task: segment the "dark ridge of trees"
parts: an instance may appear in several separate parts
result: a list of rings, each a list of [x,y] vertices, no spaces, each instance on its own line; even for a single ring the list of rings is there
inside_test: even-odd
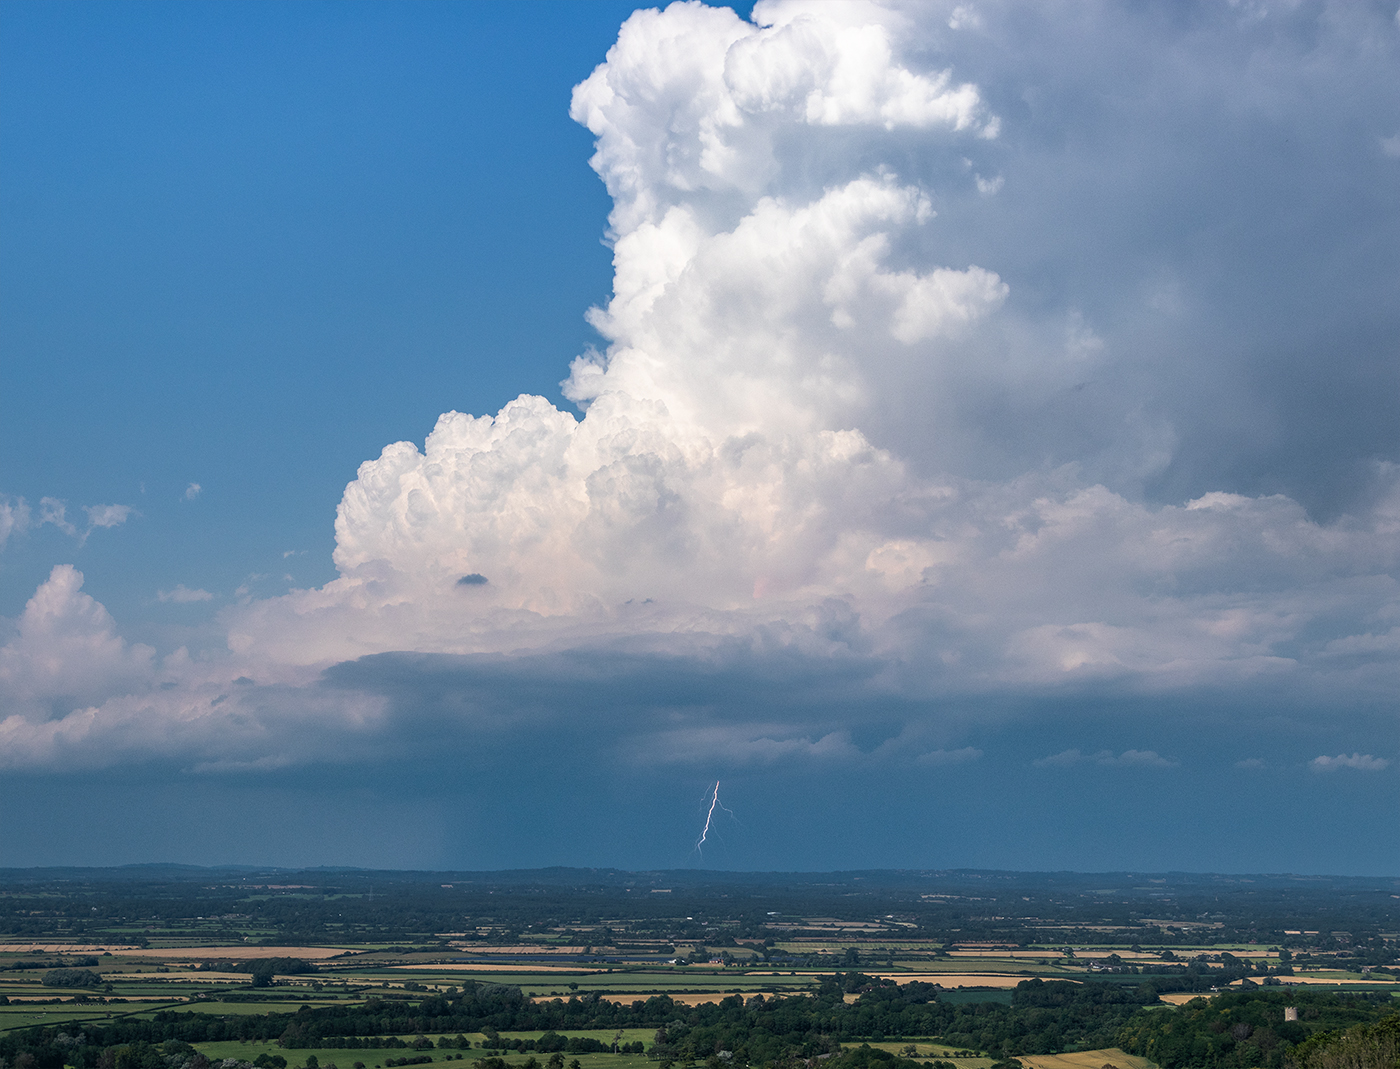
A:
[[[101,986],[103,981],[100,975],[90,969],[82,968],[56,968],[48,971],[42,976],[41,983],[45,986],[67,988],[84,988]]]
[[[468,1047],[464,1033],[483,1032],[485,1048],[560,1054],[609,1049],[591,1036],[569,1036],[570,1031],[639,1028],[656,1029],[647,1053],[664,1067],[707,1063],[726,1050],[728,1067],[780,1067],[826,1055],[836,1069],[910,1069],[880,1053],[840,1053],[843,1045],[931,1035],[957,1048],[984,1052],[997,1059],[1117,1046],[1155,1061],[1166,1069],[1284,1069],[1290,1053],[1323,1049],[1305,1046],[1312,1036],[1375,1023],[1391,1009],[1389,996],[1261,989],[1196,1000],[1176,1010],[1143,1007],[1157,1001],[1154,989],[1117,984],[1030,980],[1017,985],[1010,1003],[943,1003],[932,985],[913,983],[900,987],[890,981],[849,972],[826,979],[814,994],[770,998],[733,996],[691,1008],[662,995],[624,1005],[590,995],[536,1002],[511,984],[471,983],[453,997],[436,995],[417,1002],[373,998],[367,1003],[301,1008],[296,1012],[222,1016],[165,1010],[149,1019],[130,1018],[86,1023],[76,1038],[53,1025],[0,1036],[0,1057],[15,1065],[22,1053],[41,1069],[197,1069],[198,1065],[120,1065],[112,1052],[123,1048],[171,1059],[193,1043],[235,1040],[274,1040],[286,1050],[423,1048],[435,1046],[427,1035],[441,1035],[436,1047]],[[1317,1055],[1318,1061],[1298,1062],[1298,1069],[1341,1069]],[[500,1032],[544,1032],[538,1040],[506,1040]],[[1298,1021],[1284,1021],[1284,1004],[1298,1008]],[[421,1037],[406,1044],[401,1035]]]

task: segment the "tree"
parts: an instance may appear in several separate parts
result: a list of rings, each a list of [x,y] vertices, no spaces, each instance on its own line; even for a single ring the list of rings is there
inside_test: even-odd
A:
[[[1400,1064],[1400,1013],[1390,1015],[1371,1025],[1359,1025],[1342,1033],[1332,1032],[1319,1033],[1306,1041],[1288,1056],[1287,1063],[1291,1069],[1391,1069]]]
[[[89,969],[71,968],[57,968],[46,972],[41,981],[44,986],[63,987],[96,987],[102,985],[102,979],[99,974]]]

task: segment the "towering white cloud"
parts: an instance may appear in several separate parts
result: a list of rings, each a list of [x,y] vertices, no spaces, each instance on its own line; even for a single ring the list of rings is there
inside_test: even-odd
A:
[[[828,598],[844,598],[870,627],[930,675],[978,686],[1104,676],[1168,685],[1289,671],[1317,605],[1346,601],[1361,615],[1387,612],[1388,598],[1355,588],[1396,563],[1393,494],[1368,515],[1323,528],[1289,500],[1216,493],[1176,506],[1153,507],[1077,478],[1074,469],[1029,473],[1009,484],[915,477],[901,458],[875,446],[890,379],[976,379],[975,351],[960,343],[984,322],[1000,345],[1014,340],[996,319],[1009,287],[986,267],[939,263],[929,195],[894,170],[911,146],[952,145],[959,154],[998,129],[978,90],[937,65],[914,67],[897,51],[899,15],[879,5],[760,5],[754,26],[726,10],[685,3],[632,16],[604,63],[574,91],[573,115],[598,137],[593,163],[613,195],[614,298],[590,317],[609,347],[575,360],[564,391],[585,410],[580,419],[536,397],[521,397],[493,417],[445,414],[422,449],[400,442],[361,468],[338,512],[336,561],[344,577],[323,590],[257,606],[234,625],[236,649],[314,662],[397,647],[465,652],[561,642],[573,627],[627,633],[659,626],[631,618],[625,606],[651,601],[672,628],[732,631]],[[1081,366],[1098,359],[1103,345],[1072,315],[1062,359]],[[959,433],[934,421],[924,432],[932,441]],[[1015,373],[1033,390],[1042,372],[1026,366]]]
[[[848,158],[850,144],[792,145],[812,129],[880,140],[909,129],[950,142],[993,136],[996,126],[973,86],[956,83],[948,70],[913,70],[899,57],[882,8],[856,7],[809,14],[774,7],[757,27],[729,11],[688,2],[629,18],[604,64],[574,92],[573,115],[598,137],[594,164],[614,197],[615,286],[612,301],[589,315],[609,347],[576,360],[563,390],[585,410],[581,420],[536,397],[521,397],[492,418],[445,414],[422,450],[401,442],[362,468],[338,512],[336,561],[345,578],[321,592],[258,608],[235,628],[240,648],[306,649],[311,660],[333,655],[314,638],[309,648],[274,619],[294,611],[298,630],[311,618],[355,608],[355,652],[382,649],[408,626],[415,647],[464,650],[522,642],[518,622],[501,631],[501,613],[597,617],[630,602],[659,602],[674,610],[762,611],[771,599],[810,599],[889,589],[895,571],[917,584],[920,561],[940,552],[902,536],[943,490],[911,482],[898,458],[872,446],[859,424],[877,416],[875,386],[891,360],[937,360],[941,344],[997,310],[1008,289],[994,273],[975,265],[918,264],[894,253],[903,236],[936,223],[926,195],[878,159]],[[830,175],[819,187],[794,173],[812,150]],[[463,587],[464,574],[487,580]]]
[[[866,693],[913,696],[1105,686],[1138,693],[1288,678],[1303,687],[1324,679],[1370,695],[1396,683],[1393,631],[1400,616],[1400,474],[1384,460],[1372,463],[1372,495],[1348,514],[1322,524],[1290,497],[1216,490],[1161,504],[1140,493],[1144,478],[1167,467],[1180,441],[1173,420],[1146,405],[1140,354],[1112,350],[1079,309],[1041,294],[1021,306],[997,262],[973,262],[943,230],[966,234],[964,215],[997,211],[1012,190],[973,158],[1017,130],[957,68],[958,34],[981,32],[976,10],[926,5],[759,3],[752,22],[693,1],[631,16],[604,62],[575,90],[571,114],[597,138],[593,164],[613,197],[614,295],[589,316],[606,345],[575,360],[562,387],[579,414],[524,395],[493,415],[443,414],[423,445],[396,442],[362,466],[338,508],[335,582],[230,610],[227,661],[162,669],[183,698],[152,698],[142,708],[217,735],[221,714],[189,697],[208,688],[267,734],[266,754],[282,753],[283,727],[229,681],[245,676],[298,726],[325,708],[314,673],[368,654],[399,651],[517,656],[590,647],[635,655],[856,660]],[[749,726],[673,725],[656,734],[646,753],[829,757],[858,752],[840,723],[778,725],[757,715]],[[70,607],[34,619],[79,619],[126,717],[134,716],[116,664],[150,674],[150,653],[124,647],[58,571],[40,594]],[[25,695],[42,640],[37,621],[5,650],[5,686]],[[1094,392],[1051,450],[1024,425],[1050,421],[1098,376],[1123,387]],[[1132,299],[1131,317],[1181,315],[1179,288],[1165,275]],[[1153,750],[1088,755],[1072,750],[1045,761],[1167,765]],[[938,462],[978,452],[991,439],[1008,442],[997,479],[982,465]],[[356,729],[379,722],[384,703],[366,697],[330,722]],[[973,759],[979,751],[954,747],[930,751],[931,764]],[[258,761],[251,733],[238,731],[238,761]],[[110,714],[94,696],[93,723]]]

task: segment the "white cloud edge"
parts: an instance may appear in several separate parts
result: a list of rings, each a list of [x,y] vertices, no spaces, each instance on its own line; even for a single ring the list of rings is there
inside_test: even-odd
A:
[[[1346,769],[1367,772],[1378,772],[1388,768],[1391,763],[1388,759],[1358,752],[1354,752],[1349,755],[1344,753],[1333,756],[1320,755],[1309,762],[1309,767],[1313,772],[1326,773]]]
[[[185,604],[212,601],[214,596],[211,592],[199,588],[193,589],[188,588],[181,584],[177,584],[172,590],[158,590],[157,595],[157,600],[163,603]]]

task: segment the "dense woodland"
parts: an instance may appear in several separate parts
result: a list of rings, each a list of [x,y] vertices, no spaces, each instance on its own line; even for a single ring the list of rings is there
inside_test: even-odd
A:
[[[648,1028],[656,1031],[645,1051],[664,1068],[723,1062],[733,1066],[781,1066],[837,1053],[845,1045],[910,1037],[935,1037],[950,1045],[1002,1058],[1114,1046],[1149,1057],[1166,1069],[1239,1069],[1283,1067],[1290,1052],[1317,1035],[1376,1023],[1395,1013],[1390,996],[1259,990],[1198,1000],[1177,1011],[1159,1008],[1151,986],[1030,980],[1017,986],[1011,1003],[956,1004],[941,1001],[933,985],[912,983],[901,986],[857,973],[829,977],[814,994],[774,998],[729,996],[722,1001],[688,1008],[663,995],[623,1005],[595,996],[533,1001],[511,985],[469,983],[461,990],[418,1000],[387,999],[279,1013],[219,1016],[190,1012],[163,1012],[150,1019],[129,1018],[87,1022],[76,1036],[57,1027],[26,1029],[0,1037],[0,1057],[19,1069],[167,1069],[196,1059],[189,1044],[222,1040],[273,1040],[285,1051],[335,1049],[471,1048],[466,1032],[486,1034],[481,1069],[530,1063],[494,1062],[507,1050],[527,1055],[594,1050],[598,1042],[571,1045],[570,1031]],[[545,1031],[541,1040],[506,1041],[501,1032]],[[1299,1006],[1299,1021],[1284,1022],[1284,1004]],[[851,1059],[849,1050],[833,1063],[839,1069]],[[880,1052],[859,1056],[884,1062]]]

